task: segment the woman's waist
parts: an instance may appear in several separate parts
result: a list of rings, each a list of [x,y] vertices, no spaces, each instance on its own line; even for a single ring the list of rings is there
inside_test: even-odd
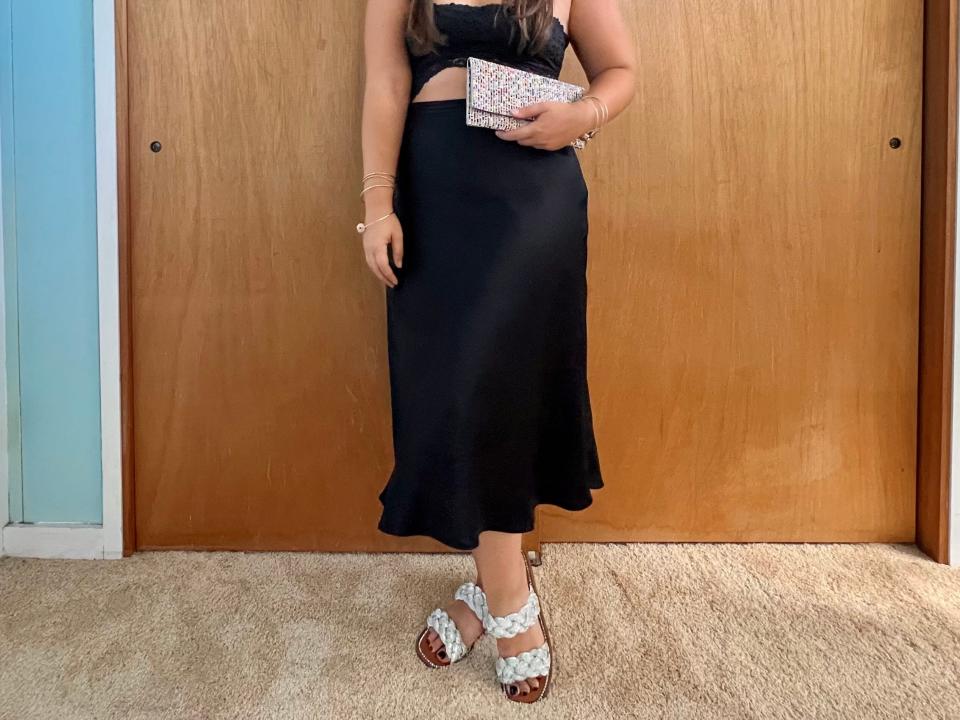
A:
[[[426,100],[419,100],[415,102],[410,102],[408,107],[407,114],[408,118],[414,116],[425,114],[446,113],[460,113],[465,124],[466,116],[466,98],[460,98],[449,98]]]

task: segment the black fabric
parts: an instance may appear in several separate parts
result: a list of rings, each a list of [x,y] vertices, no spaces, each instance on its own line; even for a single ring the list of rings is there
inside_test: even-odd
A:
[[[499,139],[491,130],[466,126],[464,99],[413,103],[409,107],[399,160],[395,206],[404,231],[404,258],[397,287],[385,289],[395,464],[380,497],[383,507],[379,529],[393,535],[426,535],[456,549],[475,549],[480,531],[527,532],[534,528],[534,506],[545,503],[576,511],[592,504],[591,490],[603,487],[593,427],[587,379],[586,333],[587,189],[576,153],[570,146],[554,153]]]
[[[448,67],[466,67],[468,57],[475,57],[507,65],[548,77],[558,78],[569,40],[559,19],[554,18],[548,42],[542,50],[535,52],[526,48],[521,50],[520,24],[497,3],[474,6],[455,3],[436,3],[434,7],[434,18],[438,29],[445,37],[445,42],[430,53],[423,55],[414,54],[409,44],[407,46],[412,75],[411,98],[416,97],[430,78]]]

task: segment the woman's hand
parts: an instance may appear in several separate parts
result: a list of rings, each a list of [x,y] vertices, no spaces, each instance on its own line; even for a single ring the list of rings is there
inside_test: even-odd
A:
[[[397,286],[398,280],[390,264],[388,252],[388,245],[392,245],[392,253],[394,262],[397,268],[402,267],[403,245],[403,235],[401,225],[396,215],[392,214],[386,219],[372,225],[363,232],[363,247],[367,264],[374,275],[386,285],[392,288]],[[373,216],[370,221],[377,220]]]
[[[495,132],[499,138],[520,144],[546,150],[558,150],[570,144],[585,133],[595,128],[597,118],[591,102],[548,102],[538,103],[521,108],[513,113],[514,117],[533,121],[515,130]]]

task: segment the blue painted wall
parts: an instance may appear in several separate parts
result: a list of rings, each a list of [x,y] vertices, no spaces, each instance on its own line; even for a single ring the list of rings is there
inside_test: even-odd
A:
[[[11,424],[11,519],[27,522],[102,522],[99,385],[93,27],[92,0],[59,0],[55,3],[32,0],[0,0],[0,31],[7,35],[0,43],[0,55],[5,53],[10,81],[0,84],[0,121],[2,129],[8,383],[11,395],[17,395],[18,425]]]

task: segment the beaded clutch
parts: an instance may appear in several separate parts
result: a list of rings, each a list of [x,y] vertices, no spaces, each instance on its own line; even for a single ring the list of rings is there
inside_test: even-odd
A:
[[[510,114],[519,108],[539,102],[574,102],[581,99],[585,91],[580,86],[496,63],[469,57],[467,69],[466,125],[497,130],[511,130],[521,127],[531,121],[514,117]],[[583,140],[576,140],[573,145],[579,149],[584,147]]]

